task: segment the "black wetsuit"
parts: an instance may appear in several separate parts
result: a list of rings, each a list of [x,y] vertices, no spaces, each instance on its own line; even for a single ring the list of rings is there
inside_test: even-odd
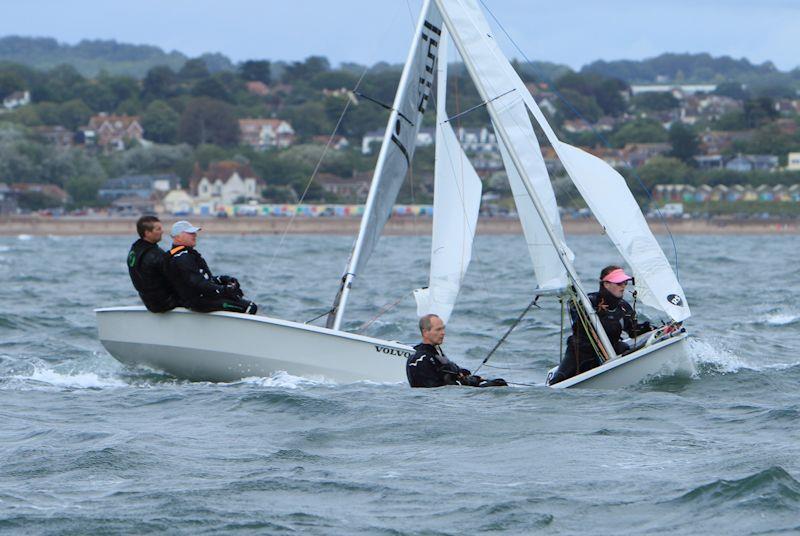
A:
[[[588,296],[609,339],[618,354],[624,353],[630,348],[621,340],[623,331],[633,337],[651,330],[649,322],[638,323],[635,312],[629,303],[621,298],[616,298],[601,285],[599,292],[591,293]],[[549,383],[554,384],[601,365],[601,357],[595,350],[590,339],[583,326],[573,305],[570,309],[572,321],[573,334],[567,339],[564,357]]]
[[[207,264],[198,251],[189,246],[174,246],[167,255],[166,272],[169,280],[175,288],[183,303],[190,309],[201,312],[226,311],[255,314],[257,308],[256,304],[243,298],[242,293],[238,286],[226,283],[234,280],[227,276],[214,277]]]
[[[150,312],[163,312],[173,309],[181,304],[175,290],[167,278],[165,271],[165,253],[158,245],[140,238],[132,244],[127,261],[129,272],[132,282],[142,301]]]
[[[486,380],[478,376],[473,376],[469,370],[462,368],[447,358],[442,352],[440,347],[420,342],[415,348],[416,352],[407,361],[406,370],[409,383],[411,387],[420,387],[424,388],[437,387],[448,385],[460,385],[478,387],[501,386],[507,385],[503,379]]]

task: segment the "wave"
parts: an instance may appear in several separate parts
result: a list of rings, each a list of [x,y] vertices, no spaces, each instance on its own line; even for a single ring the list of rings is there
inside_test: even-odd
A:
[[[297,389],[315,386],[326,386],[337,385],[335,381],[321,377],[313,377],[309,378],[292,375],[284,371],[278,371],[267,377],[248,377],[238,381],[229,383],[226,385],[241,385],[246,384],[274,388]]]
[[[725,480],[721,479],[698,487],[670,502],[688,504],[696,504],[704,509],[711,507],[732,506],[736,508],[744,506],[761,506],[771,510],[780,508],[795,509],[800,505],[800,483],[780,466],[774,466],[767,469],[737,480]]]
[[[785,326],[797,323],[800,321],[800,314],[788,313],[773,313],[760,317],[755,323],[772,326]]]
[[[772,363],[754,362],[741,356],[722,346],[715,346],[703,340],[691,337],[688,341],[690,356],[700,372],[706,372],[726,374],[739,372],[745,370],[760,372],[771,370],[784,370],[800,366],[800,361],[785,363]]]
[[[33,239],[33,236],[31,235],[25,234],[21,234],[17,236],[17,239],[21,241],[29,241]]]
[[[30,375],[20,375],[10,376],[10,380],[4,388],[8,389],[23,390],[52,389],[84,389],[95,390],[111,388],[129,387],[127,383],[117,378],[102,376],[92,372],[65,374],[43,367],[35,367]]]
[[[0,246],[0,253],[7,252],[11,251],[12,248],[9,246]]]

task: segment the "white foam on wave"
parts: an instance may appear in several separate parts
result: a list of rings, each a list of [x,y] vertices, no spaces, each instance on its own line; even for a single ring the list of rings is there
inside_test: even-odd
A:
[[[301,377],[292,375],[284,371],[279,371],[267,377],[247,377],[237,382],[233,382],[229,385],[249,384],[264,387],[274,387],[290,389],[298,389],[308,387],[326,385],[336,385],[336,382],[323,377]]]
[[[786,313],[773,313],[764,316],[759,320],[765,324],[776,326],[782,326],[792,324],[800,321],[800,314]]]
[[[784,370],[800,365],[800,361],[785,363],[759,363],[736,354],[732,351],[721,346],[715,346],[700,339],[692,338],[687,340],[690,356],[697,366],[709,366],[719,373],[736,373],[742,370],[749,370],[759,372],[770,370]]]
[[[11,251],[11,247],[9,246],[0,246],[0,253]]]
[[[28,241],[33,239],[32,235],[25,234],[21,234],[17,236],[17,239],[21,241]]]
[[[127,387],[127,383],[116,378],[100,376],[92,372],[88,372],[69,374],[63,374],[51,369],[36,367],[30,375],[19,375],[11,377],[16,381],[16,387],[24,390],[41,388],[43,383],[45,388],[72,389],[101,389]]]

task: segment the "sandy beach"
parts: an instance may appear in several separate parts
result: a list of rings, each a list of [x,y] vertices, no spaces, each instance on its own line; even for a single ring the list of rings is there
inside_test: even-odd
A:
[[[286,218],[253,217],[249,218],[192,218],[192,222],[204,228],[208,233],[221,234],[324,234],[357,235],[360,218],[322,218],[298,217],[293,220]],[[25,235],[130,235],[134,233],[136,218],[118,217],[93,218],[89,217],[64,217],[15,216],[0,218],[0,236]],[[667,220],[668,230],[674,234],[717,234],[721,235],[796,234],[800,231],[800,222],[793,220],[782,221],[728,220]],[[392,217],[386,225],[384,234],[403,235],[425,234],[430,232],[432,219],[428,217]],[[512,234],[521,232],[519,221],[513,218],[483,218],[479,221],[478,232],[482,234]],[[570,234],[601,234],[603,229],[592,219],[564,219],[563,224],[566,232]],[[663,221],[650,221],[654,233],[663,235],[667,232]],[[169,226],[178,218],[164,216],[162,221]]]

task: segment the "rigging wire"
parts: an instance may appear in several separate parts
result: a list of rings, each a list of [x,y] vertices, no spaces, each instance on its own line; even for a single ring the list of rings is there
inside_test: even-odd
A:
[[[589,126],[594,134],[607,148],[611,148],[611,144],[601,132],[597,131],[582,113],[567,99],[557,90],[555,84],[546,76],[538,70],[524,52],[514,40],[502,24],[487,5],[484,0],[479,0],[506,37],[514,47],[522,56],[533,71],[543,79],[549,82],[553,91],[568,107],[575,115]],[[636,179],[649,200],[656,207],[656,212],[662,223],[670,239],[674,252],[676,280],[680,281],[679,272],[678,251],[674,237],[664,216],[654,201],[650,191],[641,179],[639,175],[633,167],[631,167],[631,172],[634,178]]]

